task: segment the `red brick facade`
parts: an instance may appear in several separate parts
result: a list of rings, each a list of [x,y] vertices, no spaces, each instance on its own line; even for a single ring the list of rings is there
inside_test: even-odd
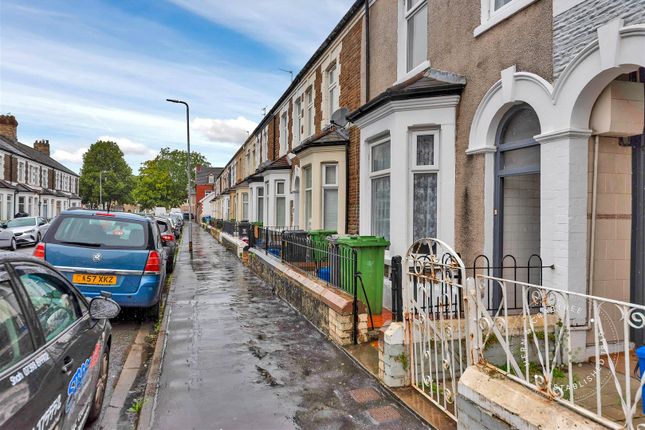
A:
[[[343,39],[342,44],[342,49],[339,60],[340,64],[340,73],[339,82],[341,87],[339,105],[353,111],[361,106],[361,76],[362,20],[359,20]],[[359,229],[359,209],[360,147],[360,130],[356,127],[352,127],[349,131],[350,135],[348,165],[348,181],[347,234],[357,234]]]

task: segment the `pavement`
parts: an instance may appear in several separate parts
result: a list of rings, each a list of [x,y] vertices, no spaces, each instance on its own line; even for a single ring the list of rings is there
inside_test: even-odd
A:
[[[183,240],[168,301],[168,325],[158,390],[150,423],[140,423],[140,428],[183,429],[227,428],[231,429],[342,428],[426,428],[419,419],[400,405],[369,375],[322,335],[313,325],[273,293],[270,285],[266,284],[202,229],[194,228],[194,250],[192,259],[188,252],[187,240]]]

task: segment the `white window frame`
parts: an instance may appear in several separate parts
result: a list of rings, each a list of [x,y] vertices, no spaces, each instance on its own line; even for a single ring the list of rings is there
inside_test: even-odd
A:
[[[408,21],[413,16],[423,7],[427,7],[426,14],[430,7],[427,0],[422,0],[408,11],[407,6],[409,0],[399,0],[399,7],[397,55],[397,76],[398,78],[396,83],[400,83],[415,75],[430,66],[430,62],[428,58],[408,71],[408,55],[409,51],[408,34]],[[428,32],[425,37],[428,38]],[[426,49],[427,52],[427,44]]]
[[[281,227],[286,227],[289,223],[287,217],[287,198],[285,190],[286,190],[286,181],[282,179],[274,180],[274,187],[275,191],[274,195],[275,209],[275,222],[276,226]],[[278,222],[278,209],[280,205],[278,199],[283,199],[282,204],[284,211],[284,219],[282,223]],[[279,184],[283,185],[282,186],[282,193],[279,193]]]
[[[302,127],[303,119],[303,114],[304,110],[302,105],[304,97],[300,96],[294,100],[293,115],[293,128],[294,142],[294,146],[298,145],[301,142],[303,133]]]
[[[261,186],[257,188],[256,198],[257,202],[256,217],[256,221],[264,223],[264,218],[265,210],[264,203],[265,195],[263,186]],[[261,217],[259,211],[261,210],[262,211],[262,215]]]
[[[303,213],[305,230],[310,230],[312,226],[313,214],[313,170],[311,165],[307,165],[302,168],[302,172],[301,187],[304,191],[303,201],[304,209]],[[311,206],[307,209],[307,196],[308,192],[310,196],[309,201]],[[307,185],[307,173],[310,179],[310,183]],[[309,218],[306,216],[309,215]]]
[[[20,183],[25,183],[26,167],[26,163],[23,161],[18,160],[18,173],[17,182]]]
[[[338,62],[334,60],[326,70],[327,94],[327,101],[326,105],[328,122],[331,122],[331,117],[334,112],[339,108],[340,104],[340,96],[339,73],[340,71]],[[336,100],[335,101],[333,95],[335,90],[337,95]],[[334,80],[332,80],[332,76],[336,76]]]
[[[325,193],[330,190],[335,190],[337,193],[337,199],[341,198],[340,197],[339,190],[339,183],[338,178],[339,174],[338,167],[338,163],[321,163],[322,175],[322,185],[321,208],[321,227],[326,230],[325,221]],[[334,180],[333,183],[327,184],[327,167],[334,166],[335,168]],[[339,201],[337,201],[337,212],[340,213]],[[337,218],[336,223],[336,229],[338,229],[338,225],[339,223]]]
[[[368,159],[369,197],[370,201],[369,206],[370,214],[370,218],[373,218],[372,186],[373,179],[378,179],[386,177],[390,177],[390,203],[391,201],[392,180],[391,177],[392,155],[392,138],[388,135],[375,140],[368,143],[367,150],[368,148]],[[372,169],[373,148],[384,143],[389,143],[390,147],[390,166],[385,169],[374,171]],[[370,234],[374,235],[374,234],[371,222],[369,228]],[[390,209],[390,222],[392,218],[392,214]],[[390,230],[391,232],[391,225]]]
[[[440,143],[439,145],[440,131],[437,129],[417,129],[409,132],[409,165],[408,182],[410,185],[408,188],[408,205],[411,209],[408,215],[408,243],[412,243],[414,231],[414,175],[420,173],[436,173],[437,177],[436,204],[436,228],[437,236],[440,229],[441,198],[440,173],[440,167],[439,163],[440,157]],[[416,159],[417,145],[418,141],[417,136],[433,135],[433,165],[418,165]]]
[[[305,131],[303,137],[305,138],[310,136],[315,133],[315,96],[314,89],[313,85],[309,85],[304,91],[305,109],[306,114],[305,119]]]
[[[287,152],[288,146],[288,112],[285,110],[280,113],[279,121],[279,156],[283,156]]]
[[[48,168],[44,167],[43,167],[41,171],[41,183],[43,188],[47,188],[49,187],[48,180]]]
[[[249,219],[249,193],[247,192],[243,192],[241,201],[242,200],[241,204],[242,208],[241,221],[248,221]]]
[[[5,158],[5,154],[1,152],[0,153],[0,179],[5,179],[4,174]],[[2,219],[7,219],[6,217]]]
[[[496,10],[494,8],[494,0],[481,0],[481,24],[475,28],[473,35],[476,37],[482,34],[488,30],[522,10],[538,0],[511,0],[510,2]]]

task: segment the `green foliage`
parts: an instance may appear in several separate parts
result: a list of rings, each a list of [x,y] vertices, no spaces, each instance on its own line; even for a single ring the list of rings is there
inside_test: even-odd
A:
[[[123,204],[132,202],[133,177],[131,168],[125,161],[123,153],[115,142],[109,141],[96,141],[83,156],[83,164],[80,172],[79,187],[79,193],[84,203],[95,207],[99,207],[100,195],[100,179],[101,171],[106,172],[102,174],[103,191],[103,199],[104,207],[109,210],[113,203]]]
[[[143,408],[144,400],[143,398],[136,398],[138,399],[134,399],[134,400],[128,411],[137,414],[139,414]]]
[[[164,147],[155,158],[144,162],[140,168],[138,177],[133,193],[135,201],[144,209],[151,209],[158,206],[168,208],[177,207],[187,201],[188,180],[186,171],[187,151],[173,150]],[[195,177],[195,165],[209,166],[204,156],[195,152],[191,152],[191,168],[192,182]]]

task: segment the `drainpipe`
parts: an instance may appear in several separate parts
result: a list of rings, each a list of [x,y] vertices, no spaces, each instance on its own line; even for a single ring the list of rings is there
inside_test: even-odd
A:
[[[595,261],[595,245],[596,229],[597,207],[597,192],[599,145],[599,136],[595,134],[594,145],[593,172],[592,181],[592,195],[591,218],[590,246],[589,257],[590,261],[589,264],[589,277],[588,275],[589,282],[587,295],[593,296],[594,275]],[[588,306],[587,315],[587,326],[590,327],[591,313],[591,306]]]
[[[345,201],[345,234],[348,234],[349,210],[349,152],[349,137],[345,146],[345,160],[346,166]],[[365,0],[368,1],[370,0]]]
[[[365,51],[366,49],[365,58],[365,102],[368,102],[370,99],[370,29],[369,6],[370,0],[365,0],[364,7],[365,5]]]

